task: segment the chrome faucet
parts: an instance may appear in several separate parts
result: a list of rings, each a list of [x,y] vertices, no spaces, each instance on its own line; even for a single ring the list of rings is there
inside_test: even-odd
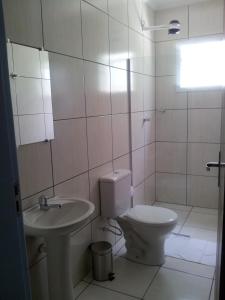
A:
[[[38,200],[39,204],[40,210],[44,210],[46,211],[50,209],[51,208],[60,208],[63,206],[60,204],[48,204],[48,197],[44,195],[41,195]]]

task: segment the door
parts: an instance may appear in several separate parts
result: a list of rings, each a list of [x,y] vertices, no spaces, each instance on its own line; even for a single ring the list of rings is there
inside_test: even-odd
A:
[[[225,95],[223,95],[222,105],[221,118],[221,141],[219,163],[218,181],[219,187],[219,199],[218,222],[218,226],[217,249],[217,262],[216,271],[215,292],[215,299],[225,299],[225,242],[225,229],[224,206],[224,200],[225,192],[224,193],[225,186],[225,170],[223,164],[225,161]]]
[[[215,300],[221,300],[225,299],[225,220],[224,213],[225,179],[225,94],[223,94],[222,106],[221,115],[221,132],[220,147],[220,151],[219,155],[218,162],[211,162],[207,163],[207,167],[209,170],[213,167],[218,168],[218,179],[219,192],[218,215],[218,224],[217,247],[217,258],[215,278]]]
[[[22,214],[20,206],[17,165],[15,139],[13,125],[13,119],[10,95],[8,69],[6,51],[6,42],[3,19],[2,2],[0,1],[0,300],[10,300],[14,299],[21,300],[31,300],[30,293],[24,235],[23,228]]]

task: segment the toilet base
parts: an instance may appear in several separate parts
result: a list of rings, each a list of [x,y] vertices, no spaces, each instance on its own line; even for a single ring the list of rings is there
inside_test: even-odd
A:
[[[127,259],[136,262],[148,265],[155,266],[160,266],[164,264],[165,263],[165,259],[164,246],[165,240],[156,241],[155,240],[153,245],[146,245],[146,247],[141,249],[139,248],[133,247],[127,243],[125,245],[127,252],[125,256]]]

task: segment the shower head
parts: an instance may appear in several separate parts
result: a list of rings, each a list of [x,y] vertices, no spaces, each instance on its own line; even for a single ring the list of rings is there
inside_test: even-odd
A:
[[[171,35],[179,34],[180,32],[180,22],[177,20],[173,20],[171,21],[170,21],[168,30],[168,34]]]
[[[168,25],[160,25],[148,27],[145,26],[145,23],[143,19],[141,22],[143,32],[144,31],[155,31],[164,30],[168,30],[168,34],[171,35],[179,34],[181,30],[181,26],[179,21],[177,20],[171,20]]]

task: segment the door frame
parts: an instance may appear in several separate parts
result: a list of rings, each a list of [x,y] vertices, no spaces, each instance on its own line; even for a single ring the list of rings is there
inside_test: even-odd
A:
[[[21,300],[30,300],[31,298],[27,259],[21,207],[21,203],[19,189],[19,179],[17,165],[16,145],[15,140],[12,108],[10,92],[6,45],[6,40],[4,24],[2,1],[0,0],[0,142],[0,229],[0,283],[0,300],[10,300],[14,299]]]

